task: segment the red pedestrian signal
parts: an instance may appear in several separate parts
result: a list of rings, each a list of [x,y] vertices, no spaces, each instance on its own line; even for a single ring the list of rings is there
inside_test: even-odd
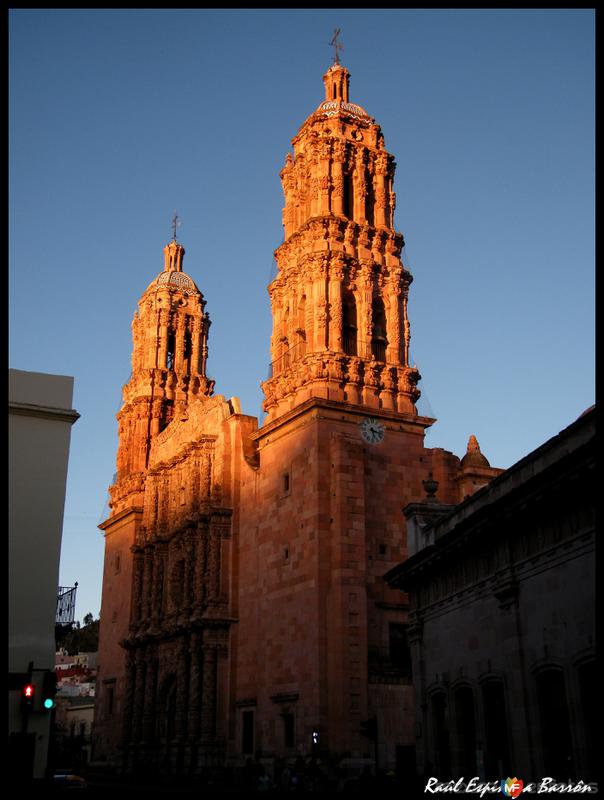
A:
[[[34,705],[35,699],[35,684],[29,683],[23,686],[21,693],[21,698],[23,707],[28,710],[32,709]]]

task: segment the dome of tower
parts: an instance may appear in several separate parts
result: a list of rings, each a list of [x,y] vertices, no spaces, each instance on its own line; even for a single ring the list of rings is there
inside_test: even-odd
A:
[[[170,271],[162,271],[153,283],[157,286],[168,286],[179,290],[186,294],[200,294],[199,290],[190,276],[184,272]]]
[[[476,437],[471,435],[468,442],[467,451],[461,461],[462,468],[469,467],[483,467],[490,468],[490,464],[486,457],[482,453]]]
[[[340,114],[359,118],[371,121],[372,119],[368,113],[360,106],[356,104],[339,100],[328,100],[321,103],[314,115],[320,115],[327,118],[336,116]]]

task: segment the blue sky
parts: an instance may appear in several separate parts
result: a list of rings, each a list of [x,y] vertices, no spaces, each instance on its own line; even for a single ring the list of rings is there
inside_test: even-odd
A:
[[[177,235],[187,249],[184,266],[203,292],[212,321],[208,370],[216,380],[216,393],[240,397],[244,412],[262,417],[260,382],[267,377],[271,323],[268,293],[274,250],[282,241],[280,168],[301,124],[323,100],[322,75],[332,62],[331,36],[341,27],[342,62],[351,72],[350,98],[376,118],[397,161],[395,227],[405,235],[407,262],[415,278],[410,291],[411,351],[422,375],[420,410],[438,417],[425,442],[464,455],[469,434],[475,434],[492,465],[506,468],[569,424],[594,401],[594,233],[594,10],[12,10],[9,17],[9,237],[10,367],[75,376],[74,406],[82,416],[72,430],[60,580],[63,585],[79,584],[76,618],[99,613],[104,539],[98,530],[115,466],[120,392],[130,373],[131,322],[138,298],[163,267],[162,249],[171,237],[171,219],[176,209],[182,222]]]

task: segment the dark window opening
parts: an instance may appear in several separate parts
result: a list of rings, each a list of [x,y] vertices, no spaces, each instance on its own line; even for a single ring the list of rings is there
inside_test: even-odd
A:
[[[284,493],[289,493],[290,489],[290,477],[289,473],[285,473],[283,476],[283,489]]]
[[[345,354],[357,356],[357,321],[356,304],[354,296],[349,290],[343,294],[342,303],[343,325],[343,349]]]
[[[451,777],[451,762],[450,741],[447,716],[447,703],[445,693],[440,693],[433,696],[432,703],[432,711],[434,730],[434,735],[436,766],[435,773],[442,779],[447,779]]]
[[[372,308],[372,355],[379,361],[386,361],[386,350],[388,343],[386,335],[386,318],[384,304],[382,298],[377,298],[373,301]]]
[[[598,729],[597,706],[593,699],[597,696],[595,661],[590,661],[578,667],[578,674],[586,744],[586,765],[588,772],[588,778],[595,779],[596,773],[596,743],[598,739]]]
[[[367,191],[366,198],[366,203],[365,216],[368,224],[372,226],[375,224],[374,219],[374,213],[375,199],[373,183],[370,175],[368,180],[366,182]]]
[[[175,346],[175,337],[173,332],[168,335],[166,368],[169,370],[174,370]]]
[[[476,736],[474,702],[473,692],[470,687],[462,687],[455,692],[455,704],[459,749],[459,759],[461,770],[460,774],[469,774],[474,775],[476,771]]]
[[[503,684],[499,681],[490,681],[483,686],[483,701],[486,743],[486,748],[484,760],[487,779],[495,780],[510,769],[509,756],[508,725]]]
[[[184,339],[184,349],[183,354],[185,362],[190,366],[190,361],[192,353],[192,339],[190,330],[188,328],[185,330]]]
[[[242,711],[242,754],[252,754],[254,751],[254,710]]]
[[[537,694],[540,713],[543,755],[543,765],[545,774],[559,776],[563,781],[573,776],[572,751],[572,744],[564,675],[561,670],[549,669],[538,674],[537,679]]]

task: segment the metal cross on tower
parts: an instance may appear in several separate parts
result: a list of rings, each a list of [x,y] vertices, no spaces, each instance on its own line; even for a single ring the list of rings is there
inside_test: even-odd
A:
[[[174,216],[172,221],[173,237],[173,241],[176,241],[176,232],[178,226],[179,228],[180,224],[181,223],[177,220],[179,219],[177,214],[175,211]]]
[[[335,28],[334,35],[330,43],[334,48],[335,53],[334,58],[334,64],[340,64],[339,57],[339,50],[343,50],[343,45],[338,41],[338,37],[340,33],[340,28]]]

